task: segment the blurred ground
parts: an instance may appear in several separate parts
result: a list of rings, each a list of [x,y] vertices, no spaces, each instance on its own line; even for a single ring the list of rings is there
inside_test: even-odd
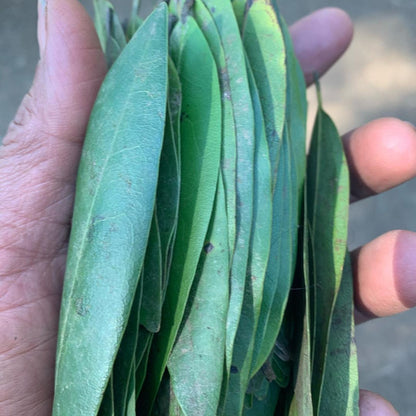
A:
[[[281,8],[289,23],[319,7],[330,6],[341,7],[351,15],[355,24],[355,36],[352,47],[343,59],[324,78],[322,84],[325,107],[334,118],[341,132],[345,132],[376,117],[395,116],[416,124],[416,43],[416,2],[412,0],[381,0],[364,2],[360,0],[280,0]],[[415,415],[416,399],[414,388],[416,381],[416,311],[391,318],[367,323],[356,329],[360,363],[361,387],[376,391],[390,400],[402,416]],[[5,131],[23,95],[29,88],[38,56],[35,33],[36,11],[36,2],[32,0],[0,0],[0,138]],[[401,228],[416,231],[416,181],[412,181],[382,195],[354,204],[351,209],[350,247],[355,248],[389,230]],[[115,0],[117,9],[123,17],[128,14],[130,0]],[[310,96],[310,107],[313,114],[314,101],[313,90]],[[82,0],[90,11],[92,0]]]

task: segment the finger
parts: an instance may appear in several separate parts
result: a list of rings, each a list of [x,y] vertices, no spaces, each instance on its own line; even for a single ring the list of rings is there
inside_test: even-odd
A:
[[[399,414],[387,400],[377,394],[364,390],[360,390],[359,409],[360,407],[360,416],[398,416]]]
[[[408,231],[391,231],[379,237],[352,253],[352,259],[355,289],[356,322],[360,323],[372,318],[393,315],[408,310],[416,305],[416,258],[414,254],[416,250],[416,233]]]
[[[392,118],[383,118],[369,123],[343,136],[344,147],[350,170],[351,188],[351,197],[352,201],[364,198],[390,189],[416,176],[416,130],[411,124]]]
[[[296,55],[303,69],[306,81],[308,85],[313,83],[315,74],[322,76],[340,57],[348,47],[352,39],[353,33],[353,25],[348,15],[340,9],[336,8],[324,8],[312,13],[293,24],[290,29]]]
[[[1,247],[8,247],[10,253],[20,252],[19,267],[25,267],[25,261],[32,261],[28,255],[36,246],[45,256],[61,248],[67,230],[56,225],[68,223],[71,210],[73,188],[83,139],[90,111],[106,70],[106,65],[92,21],[77,0],[40,0],[38,31],[40,58],[33,84],[11,124],[0,149],[0,204],[2,227]],[[10,274],[12,270],[4,270],[5,264],[1,261],[0,273]],[[7,264],[14,261],[10,254]]]

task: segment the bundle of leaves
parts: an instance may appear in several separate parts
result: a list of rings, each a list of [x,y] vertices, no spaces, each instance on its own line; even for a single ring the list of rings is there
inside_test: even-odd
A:
[[[275,3],[267,0],[174,0],[159,5],[143,22],[138,16],[139,1],[134,1],[130,20],[123,26],[107,0],[95,0],[97,31],[110,68],[92,112],[78,174],[76,197],[62,304],[57,355],[54,415],[263,415],[358,415],[358,384],[356,354],[353,341],[352,282],[346,244],[349,188],[347,167],[337,129],[319,104],[309,155],[305,154],[306,118],[305,84],[285,23]]]

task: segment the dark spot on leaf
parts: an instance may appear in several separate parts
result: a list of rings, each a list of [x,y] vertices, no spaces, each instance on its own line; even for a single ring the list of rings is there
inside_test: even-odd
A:
[[[209,243],[205,244],[204,248],[203,248],[206,254],[208,254],[215,248],[214,245],[210,244],[212,243]]]
[[[18,337],[16,336],[15,335],[14,340],[17,341]]]
[[[76,313],[80,316],[85,316],[88,312],[88,308],[84,305],[84,301],[83,298],[78,298],[75,302]]]
[[[211,12],[214,13],[215,13],[216,10],[215,7],[211,7]]]
[[[276,374],[275,374],[271,364],[270,361],[266,361],[266,362],[262,367],[262,371],[267,380],[270,382],[274,380],[276,380]]]
[[[235,366],[231,366],[230,370],[232,374],[237,374],[239,371],[237,367]]]

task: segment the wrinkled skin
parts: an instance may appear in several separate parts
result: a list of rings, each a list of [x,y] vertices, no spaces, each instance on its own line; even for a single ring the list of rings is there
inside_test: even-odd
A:
[[[42,0],[39,9],[38,35],[41,55],[33,85],[11,123],[0,150],[0,414],[20,416],[50,416],[52,406],[55,351],[60,300],[65,263],[76,173],[89,114],[99,87],[106,72],[106,65],[91,20],[77,0]],[[416,250],[416,235],[407,231],[395,231],[381,236],[353,254],[355,277],[356,319],[361,322],[374,317],[391,315],[411,308],[416,304],[415,262],[411,254]],[[380,119],[358,128],[343,137],[351,172],[352,202],[386,190],[416,176],[416,133],[411,125],[395,119]],[[310,83],[315,72],[322,74],[343,54],[352,39],[352,25],[347,15],[338,9],[328,8],[314,13],[296,23],[291,29],[297,54],[304,70],[306,80]],[[361,392],[360,413],[365,416],[398,414],[382,397],[368,392]]]

